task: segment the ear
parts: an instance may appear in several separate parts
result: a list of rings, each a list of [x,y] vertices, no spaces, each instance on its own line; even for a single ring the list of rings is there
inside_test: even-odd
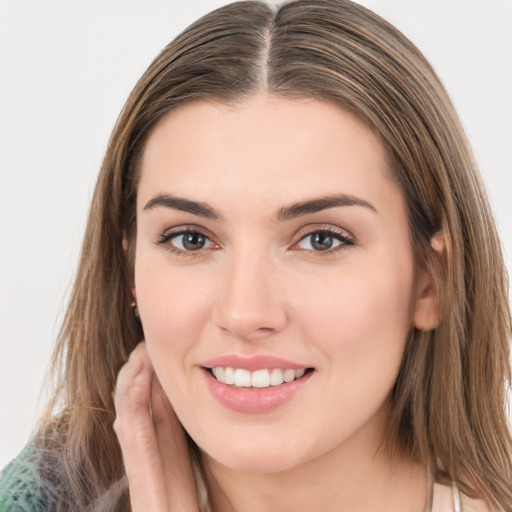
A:
[[[132,268],[130,279],[130,288],[132,297],[135,302],[137,302],[135,282],[133,269]],[[125,237],[123,237],[122,245],[127,261],[130,262],[130,249],[128,239]]]
[[[415,304],[413,316],[413,324],[418,330],[427,331],[434,329],[438,326],[441,319],[441,314],[438,293],[433,277],[430,270],[426,269],[421,271],[417,281]],[[441,257],[445,247],[445,241],[443,233],[437,233],[431,240],[431,246],[437,256]]]

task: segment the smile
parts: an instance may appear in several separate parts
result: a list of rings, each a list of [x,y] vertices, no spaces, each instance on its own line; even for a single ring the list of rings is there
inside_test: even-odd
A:
[[[306,373],[307,369],[303,368],[297,369],[282,369],[278,368],[268,369],[259,369],[255,371],[251,371],[242,368],[222,367],[219,366],[211,368],[212,375],[220,382],[227,385],[242,388],[267,388],[271,386],[278,386],[284,383],[289,383],[302,377]]]
[[[205,378],[205,383],[211,394],[220,404],[236,412],[247,414],[256,414],[267,413],[288,403],[293,403],[295,398],[308,383],[316,372],[313,368],[286,369],[276,368],[263,368],[250,370],[233,366],[219,366],[215,365],[210,367],[202,367],[202,373]]]

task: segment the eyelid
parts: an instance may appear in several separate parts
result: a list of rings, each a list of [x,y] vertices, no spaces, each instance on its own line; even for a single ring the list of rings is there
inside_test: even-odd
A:
[[[297,231],[290,249],[299,251],[304,251],[319,256],[324,256],[331,255],[346,248],[357,245],[355,237],[348,230],[328,224],[316,224],[303,227]],[[187,224],[168,228],[162,232],[154,243],[159,246],[164,246],[171,253],[193,257],[198,256],[207,251],[219,249],[220,245],[211,232],[203,227],[192,224]],[[323,251],[316,251],[309,249],[298,248],[297,245],[307,237],[316,233],[326,233],[335,237],[342,243],[334,248]],[[201,248],[196,251],[184,251],[169,243],[171,239],[187,233],[199,233],[210,241],[214,247]]]
[[[292,245],[291,249],[296,250],[304,250],[313,253],[317,256],[332,254],[340,250],[356,245],[356,239],[348,230],[328,224],[319,224],[317,225],[307,226],[298,231],[297,234],[298,239]],[[334,248],[323,251],[314,251],[305,249],[295,248],[299,243],[307,237],[316,233],[326,233],[334,236],[343,242],[342,244]]]
[[[169,238],[181,234],[191,232],[196,232],[202,234],[210,239],[214,238],[213,234],[208,230],[201,226],[193,224],[184,224],[165,229],[158,237],[160,239]]]
[[[184,225],[181,225],[166,229],[162,233],[158,235],[157,239],[154,243],[159,246],[164,246],[171,253],[190,256],[198,256],[206,250],[214,250],[218,248],[220,244],[216,241],[214,236],[210,232],[210,231],[200,226],[191,224]],[[196,233],[200,234],[209,240],[213,245],[213,247],[203,248],[196,251],[184,251],[175,246],[170,243],[170,240],[181,235],[187,234],[188,233]]]

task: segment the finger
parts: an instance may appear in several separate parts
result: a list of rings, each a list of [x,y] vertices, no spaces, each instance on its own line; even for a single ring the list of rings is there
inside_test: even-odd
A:
[[[165,483],[167,491],[167,500],[170,511],[177,510],[185,512],[197,512],[198,508],[195,482],[190,457],[189,449],[184,430],[175,413],[156,375],[154,375],[151,396],[151,403],[156,434],[160,451]]]
[[[136,348],[130,356],[128,363],[122,369],[119,376],[115,395],[116,417],[114,428],[120,443],[129,484],[131,505],[134,512],[144,512],[149,510],[157,512],[169,512],[162,465],[152,418],[150,412],[150,404],[152,373],[152,367],[143,341]]]

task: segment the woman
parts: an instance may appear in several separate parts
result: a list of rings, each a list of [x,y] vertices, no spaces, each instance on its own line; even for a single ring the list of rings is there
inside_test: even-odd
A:
[[[512,510],[510,438],[504,410],[510,325],[503,263],[495,227],[465,136],[442,85],[418,50],[395,29],[367,10],[346,1],[297,0],[275,10],[258,2],[233,4],[207,15],[184,32],[157,57],[132,92],[112,135],[94,195],[77,280],[53,361],[62,378],[35,440],[3,476],[4,508],[32,500],[43,510],[126,510],[194,510],[460,510]],[[17,475],[29,469],[36,474],[21,480]]]

